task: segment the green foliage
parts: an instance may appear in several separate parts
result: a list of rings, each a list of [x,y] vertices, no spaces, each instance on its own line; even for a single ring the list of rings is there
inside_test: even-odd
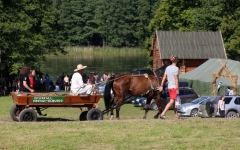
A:
[[[0,47],[2,63],[6,69],[8,67],[11,74],[17,74],[20,68],[26,63],[30,64],[33,66],[35,66],[43,60],[45,54],[55,53],[58,51],[62,51],[62,49],[58,47],[58,43],[55,39],[56,30],[54,28],[56,21],[54,16],[57,10],[53,9],[51,1],[45,0],[40,1],[36,0],[22,0],[20,1],[12,1],[6,4],[3,0],[0,3],[0,32]]]
[[[221,30],[225,44],[227,54],[230,59],[240,59],[235,57],[240,53],[240,39],[239,18],[240,0],[147,0],[137,0],[133,1],[125,0],[66,0],[45,0],[41,1],[35,0],[2,0],[0,3],[0,40],[1,62],[0,69],[5,68],[9,68],[11,73],[17,73],[19,69],[24,63],[28,63],[34,66],[38,66],[44,59],[46,54],[57,54],[58,52],[65,53],[62,48],[65,46],[101,46],[124,47],[140,47],[144,46],[149,50],[151,43],[151,37],[156,30],[198,31],[216,31]],[[149,54],[147,58],[151,62]]]
[[[150,32],[153,32],[157,30],[166,30],[189,31],[216,31],[221,30],[223,34],[223,38],[225,43],[226,51],[230,59],[240,59],[235,56],[238,55],[240,51],[240,41],[239,39],[240,35],[239,26],[240,22],[239,21],[239,17],[240,1],[234,0],[228,0],[230,1],[222,0],[217,1],[215,0],[195,0],[191,1],[181,0],[163,0],[156,12],[148,27]]]
[[[240,8],[239,8],[234,15],[229,15],[223,18],[223,19],[222,23],[221,28],[223,32],[222,35],[223,33],[226,43],[225,41],[225,46],[228,51],[228,56],[234,58],[235,56],[240,54],[240,25],[239,27],[240,21]]]

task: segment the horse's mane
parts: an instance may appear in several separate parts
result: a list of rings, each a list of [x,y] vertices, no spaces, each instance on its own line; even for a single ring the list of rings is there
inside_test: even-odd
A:
[[[155,73],[158,77],[163,77],[164,74],[167,67],[168,66],[170,65],[165,65],[161,67],[156,70]]]
[[[121,74],[116,76],[115,78],[121,77],[126,75],[130,75],[131,74],[123,73]]]

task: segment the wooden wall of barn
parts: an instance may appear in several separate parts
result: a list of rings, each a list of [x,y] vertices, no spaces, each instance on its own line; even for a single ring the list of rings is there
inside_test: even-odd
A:
[[[185,73],[190,71],[196,68],[207,61],[209,59],[179,59],[179,61],[177,65],[179,68],[180,73]],[[154,59],[152,60],[156,60],[156,62],[161,62],[157,64],[156,63],[154,64],[153,62],[153,69],[154,71],[162,66],[163,66],[168,63],[170,63],[169,59],[163,59],[162,62],[159,56],[159,55],[158,53],[158,56],[156,55],[159,59],[155,58],[156,59],[152,58]],[[159,53],[159,51],[157,52]]]

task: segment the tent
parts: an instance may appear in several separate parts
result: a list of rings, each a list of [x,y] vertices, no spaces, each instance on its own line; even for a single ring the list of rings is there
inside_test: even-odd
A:
[[[238,75],[237,85],[239,90],[240,86],[240,62],[232,60],[211,58],[207,61],[198,67],[191,71],[180,75],[179,78],[180,81],[184,81],[189,83],[189,87],[193,88],[198,94],[202,96],[205,95],[212,95],[213,88],[212,85],[212,76],[213,72],[218,72],[222,66],[223,63],[227,63],[226,66],[230,72],[231,74],[235,74]],[[228,86],[232,87],[232,83],[228,77],[219,77],[216,82],[216,84],[222,83],[217,93],[217,95],[225,95],[226,90]],[[224,69],[222,73],[226,73]],[[238,94],[238,89],[237,92]]]

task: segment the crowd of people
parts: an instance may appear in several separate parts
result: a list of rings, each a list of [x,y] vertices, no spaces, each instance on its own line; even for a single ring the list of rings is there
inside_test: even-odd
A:
[[[4,77],[1,73],[0,80],[0,95],[3,96],[7,96],[12,92],[18,91],[27,92],[36,92],[36,91],[40,92],[63,91],[69,92],[71,91],[72,79],[72,75],[65,75],[63,72],[61,76],[57,76],[55,83],[50,77],[48,73],[44,74],[37,74],[35,69],[33,68],[29,65],[25,64],[20,70],[18,76],[14,76]],[[114,73],[110,74],[109,72],[108,74],[104,73],[100,76],[96,73],[91,71],[88,75],[84,72],[81,74],[84,85],[85,84],[89,83],[88,82],[92,85],[94,85],[108,80]]]

